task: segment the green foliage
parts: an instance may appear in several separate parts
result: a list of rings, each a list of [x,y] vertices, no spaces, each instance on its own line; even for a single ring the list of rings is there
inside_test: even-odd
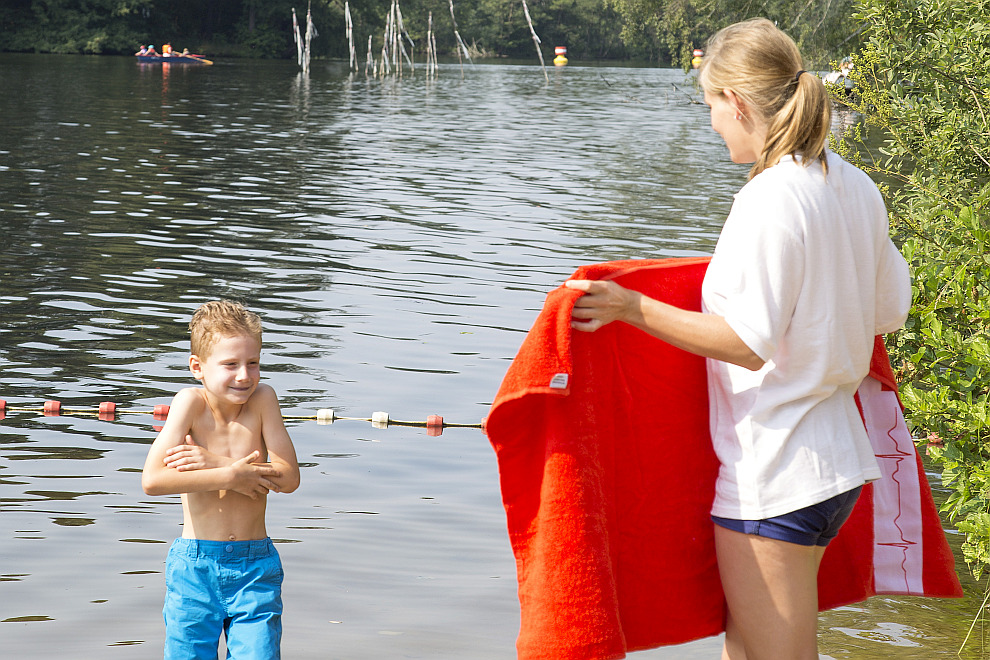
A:
[[[214,53],[238,49],[243,54],[273,57],[288,57],[293,50],[291,26],[291,8],[297,4],[303,7],[302,20],[305,20],[305,4],[286,0],[213,0],[209,2],[194,0],[14,0],[0,8],[0,50],[29,52],[131,54],[142,44],[153,43],[158,47],[169,40],[175,47]],[[317,0],[314,12],[328,11],[328,2]]]
[[[664,14],[662,4],[653,0],[606,0],[607,4],[621,15],[623,19],[621,34],[622,41],[637,51],[647,53],[650,59],[659,59],[660,54],[664,51],[661,36]]]
[[[893,337],[892,355],[898,367],[908,419],[917,434],[934,440],[929,452],[952,492],[943,508],[966,535],[964,555],[978,575],[990,559],[990,334],[990,31],[985,19],[990,11],[990,0],[860,0],[859,18],[865,23],[866,46],[854,59],[858,99],[852,106],[886,136],[882,156],[864,165],[888,181],[892,226],[913,271],[914,306],[906,328]]]
[[[568,46],[570,54],[581,59],[605,59],[627,57],[628,51],[621,38],[622,18],[603,0],[549,0],[548,16],[550,20],[546,23],[545,42],[551,45],[558,44]]]
[[[213,55],[248,55],[258,57],[294,57],[291,14],[294,7],[303,26],[308,5],[321,36],[312,43],[314,57],[347,57],[347,45],[344,33],[344,0],[208,0],[7,0],[0,4],[0,49],[13,51],[113,53],[130,54],[142,43],[170,43]],[[849,6],[853,0],[832,0],[826,3],[767,0],[757,3],[752,0],[527,0],[545,57],[552,58],[554,45],[565,45],[571,58],[585,60],[632,57],[688,67],[692,49],[701,46],[714,31],[731,22],[761,14],[777,21],[794,36],[808,55],[822,61],[854,45]],[[522,0],[455,0],[455,13],[461,37],[480,52],[496,56],[533,58],[534,45],[522,11]],[[404,0],[400,3],[407,32],[422,53],[430,12],[440,53],[454,54],[456,45],[448,0]],[[357,52],[364,59],[369,35],[374,40],[373,50],[379,53],[390,0],[349,0]]]
[[[144,12],[151,6],[152,0],[51,0],[44,2],[37,0],[18,0],[0,9],[0,42],[5,50],[63,53],[95,53],[127,51],[133,52],[134,34]]]
[[[807,66],[822,68],[839,53],[851,52],[858,44],[859,31],[852,15],[853,0],[832,0],[828,2],[795,2],[789,0],[625,0],[606,0],[624,19],[622,36],[627,43],[685,67],[689,65],[692,49],[704,46],[709,36],[727,25],[750,18],[763,17],[772,20],[796,41],[807,61]]]

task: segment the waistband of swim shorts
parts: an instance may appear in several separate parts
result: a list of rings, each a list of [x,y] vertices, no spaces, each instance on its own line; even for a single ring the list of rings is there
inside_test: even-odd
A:
[[[210,557],[219,559],[236,558],[258,558],[271,556],[275,551],[274,545],[270,538],[238,541],[215,541],[190,539],[179,537],[172,544],[172,550],[188,556],[199,557]]]

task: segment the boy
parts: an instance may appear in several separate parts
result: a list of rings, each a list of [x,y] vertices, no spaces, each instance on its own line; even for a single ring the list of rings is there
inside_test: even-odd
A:
[[[203,386],[186,388],[175,394],[166,423],[149,450],[142,476],[142,487],[148,495],[182,494],[183,532],[170,549],[166,565],[166,597],[163,612],[166,625],[165,658],[217,658],[220,632],[225,634],[228,657],[272,660],[280,657],[282,569],[280,559],[264,527],[267,492],[292,492],[299,485],[299,470],[292,442],[285,428],[274,390],[260,381],[261,326],[259,317],[235,302],[212,301],[198,308],[189,324],[191,336],[190,372]]]

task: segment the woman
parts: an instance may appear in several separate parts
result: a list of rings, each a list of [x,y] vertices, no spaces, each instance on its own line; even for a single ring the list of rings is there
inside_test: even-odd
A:
[[[907,265],[889,238],[887,214],[879,191],[866,175],[826,149],[832,111],[822,81],[803,70],[801,56],[793,41],[767,20],[757,19],[726,27],[710,40],[699,74],[713,129],[724,138],[733,163],[753,163],[748,183],[736,195],[702,285],[702,313],[681,310],[606,281],[567,281],[567,286],[585,292],[574,306],[572,327],[591,332],[612,321],[626,321],[677,347],[707,357],[712,440],[721,464],[712,511],[717,557],[728,606],[723,658],[754,660],[766,658],[817,659],[817,572],[826,546],[850,513],[863,485],[881,476],[853,397],[869,368],[875,334],[897,330],[906,319],[911,297]]]

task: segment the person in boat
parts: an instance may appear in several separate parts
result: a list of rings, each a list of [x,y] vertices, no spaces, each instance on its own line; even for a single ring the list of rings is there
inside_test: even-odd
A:
[[[172,54],[172,48],[170,43],[164,43],[162,49],[162,56],[166,57],[170,57]]]
[[[230,657],[267,660],[280,657],[282,566],[265,526],[266,499],[269,492],[293,492],[299,485],[299,469],[293,445],[285,427],[275,391],[260,381],[261,322],[257,315],[230,301],[211,301],[197,309],[190,323],[189,369],[202,386],[182,389],[174,397],[164,426],[150,448],[142,474],[142,487],[148,495],[182,494],[183,535],[172,543],[166,563],[166,597],[163,611],[166,625],[165,658],[216,658],[220,635],[224,633]]]
[[[144,56],[148,54],[148,50],[147,46],[143,45],[141,45],[139,51],[135,52],[135,56]]]
[[[154,45],[149,45],[145,54],[147,56],[151,56],[158,57],[160,56],[155,49]]]
[[[854,89],[854,83],[850,75],[854,67],[854,65],[851,57],[847,56],[840,63],[839,69],[831,71],[823,77],[825,81],[834,84],[843,86],[844,93],[848,96],[852,94]]]
[[[185,57],[189,57],[190,55],[188,48],[184,48],[181,54],[181,56]]]
[[[699,76],[714,130],[724,139],[733,163],[752,163],[748,181],[735,196],[702,284],[702,312],[684,311],[608,281],[568,281],[565,285],[584,292],[574,305],[572,328],[591,332],[610,322],[624,321],[680,348],[707,358],[711,437],[720,465],[712,511],[718,568],[728,607],[722,659],[817,660],[818,569],[826,547],[849,515],[864,484],[882,476],[853,396],[869,370],[875,335],[894,331],[904,324],[912,301],[908,266],[888,235],[888,217],[880,191],[867,175],[827,149],[832,107],[822,79],[804,70],[796,43],[766,19],[756,19],[728,26],[709,40]]]

